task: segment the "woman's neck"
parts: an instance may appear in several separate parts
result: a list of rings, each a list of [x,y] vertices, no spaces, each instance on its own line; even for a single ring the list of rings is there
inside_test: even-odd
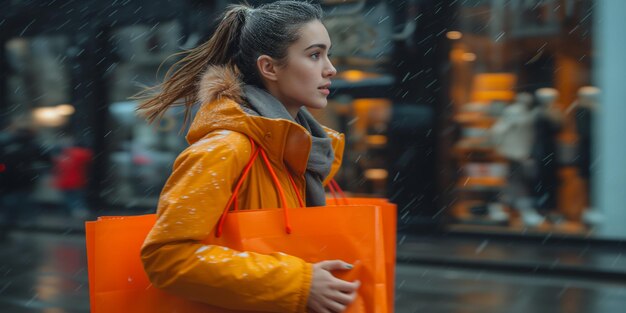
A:
[[[277,88],[271,84],[265,88],[266,91],[280,102],[285,108],[293,119],[295,120],[299,111],[301,107],[300,105],[294,104],[290,104],[288,100],[287,102]]]

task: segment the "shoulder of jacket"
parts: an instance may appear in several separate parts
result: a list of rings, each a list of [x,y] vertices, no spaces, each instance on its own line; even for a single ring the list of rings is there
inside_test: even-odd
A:
[[[185,159],[202,159],[206,157],[210,158],[220,155],[220,157],[238,157],[236,159],[247,160],[251,152],[251,146],[250,141],[246,135],[235,131],[227,130],[217,130],[208,133],[202,138],[185,149],[179,156],[176,161],[176,163],[180,162]]]
[[[249,142],[248,136],[242,133],[236,131],[223,129],[224,130],[215,130],[208,133],[201,139],[189,146],[189,148],[196,147],[205,147],[213,145],[214,146],[224,147],[231,146],[237,146],[244,142]]]

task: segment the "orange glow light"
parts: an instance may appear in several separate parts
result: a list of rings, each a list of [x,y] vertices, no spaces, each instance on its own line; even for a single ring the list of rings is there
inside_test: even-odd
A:
[[[470,52],[467,52],[462,54],[462,60],[469,62],[472,62],[476,60],[476,56],[475,54]]]
[[[363,80],[368,76],[363,71],[355,70],[349,70],[342,73],[341,77],[348,81],[354,82]]]
[[[461,32],[457,31],[450,31],[446,33],[447,38],[453,40],[457,40],[462,38],[463,34]]]

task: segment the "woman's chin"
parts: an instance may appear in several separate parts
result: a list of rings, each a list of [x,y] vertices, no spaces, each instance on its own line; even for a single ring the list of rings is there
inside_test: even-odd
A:
[[[308,104],[305,106],[309,109],[322,109],[326,108],[328,102],[324,97],[323,101],[317,101],[313,103]]]

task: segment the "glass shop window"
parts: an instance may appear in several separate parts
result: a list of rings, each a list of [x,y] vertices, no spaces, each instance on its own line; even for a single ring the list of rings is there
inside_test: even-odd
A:
[[[107,142],[111,172],[107,180],[108,187],[103,192],[104,197],[109,204],[125,207],[155,207],[161,190],[171,171],[171,167],[176,157],[187,145],[184,138],[179,132],[183,122],[182,110],[172,109],[167,111],[159,125],[149,125],[135,113],[137,102],[128,99],[146,86],[153,86],[160,82],[157,75],[164,75],[166,70],[176,61],[173,57],[162,63],[171,55],[179,51],[182,45],[181,26],[176,22],[166,22],[153,25],[136,25],[120,27],[113,31],[109,39],[112,49],[118,60],[109,80],[109,120]]]
[[[457,130],[450,136],[453,143],[447,150],[451,190],[447,195],[448,215],[448,228],[466,231],[529,232],[587,235],[594,220],[594,210],[590,195],[593,166],[592,117],[596,109],[600,91],[593,83],[593,1],[515,1],[461,1],[457,23],[446,34],[451,46],[449,57],[451,72],[448,94],[455,106],[446,120]]]

